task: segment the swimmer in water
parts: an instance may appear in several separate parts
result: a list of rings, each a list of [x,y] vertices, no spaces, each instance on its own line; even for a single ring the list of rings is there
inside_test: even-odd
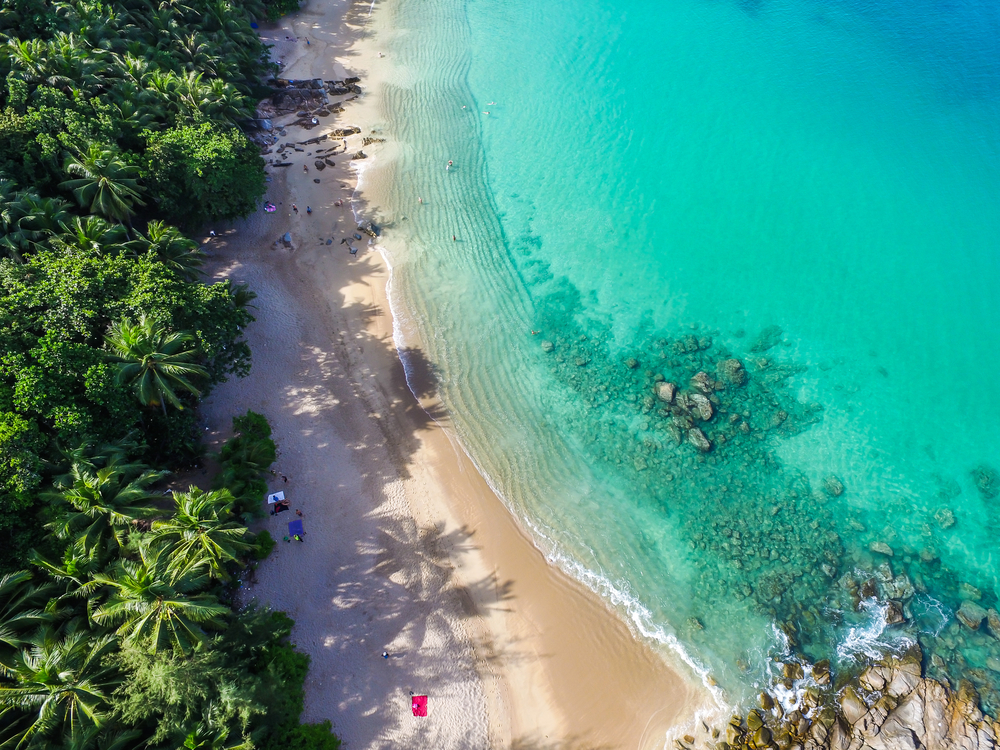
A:
[[[496,102],[490,101],[492,102],[487,103],[487,106],[492,106],[496,105]]]
[[[418,197],[418,203],[422,204],[423,202],[422,197]]]
[[[486,115],[490,115],[490,112],[488,111],[484,111],[483,114]]]
[[[449,160],[447,165],[446,167],[446,171],[450,171],[450,169],[453,165],[453,161]]]

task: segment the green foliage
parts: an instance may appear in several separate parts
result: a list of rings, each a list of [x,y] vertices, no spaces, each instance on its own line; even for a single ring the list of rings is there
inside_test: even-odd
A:
[[[252,554],[253,559],[257,561],[264,561],[271,553],[276,543],[274,539],[265,528],[256,534],[254,541],[254,548]]]
[[[267,484],[263,477],[276,458],[276,446],[271,437],[271,429],[264,416],[249,410],[245,415],[233,418],[234,437],[223,446],[218,457],[223,469],[215,479],[216,486],[228,488],[236,498],[239,512],[251,516],[260,515],[260,504],[267,490]]]
[[[0,528],[10,525],[10,521],[32,504],[33,496],[41,481],[41,460],[39,453],[43,447],[43,441],[36,424],[15,413],[0,413]]]
[[[271,0],[265,3],[267,11],[267,18],[272,21],[276,20],[282,16],[297,11],[300,6],[299,0]]]
[[[338,750],[341,745],[340,739],[332,733],[332,724],[328,720],[315,724],[301,724],[295,727],[282,738],[277,738],[267,743],[265,750]]]
[[[176,127],[164,132],[149,134],[143,177],[156,197],[159,209],[171,220],[197,226],[205,221],[243,217],[254,211],[265,191],[263,162],[258,149],[238,130],[207,122],[196,125]]]
[[[0,572],[29,559],[36,570],[0,576],[0,748],[90,750],[235,750],[337,747],[328,725],[298,725],[308,659],[287,642],[292,622],[281,613],[231,610],[229,578],[251,557],[264,558],[275,543],[265,531],[254,538],[235,514],[258,510],[275,449],[267,421],[251,412],[234,420],[236,435],[224,448],[218,490],[176,493],[172,504],[153,489],[168,468],[179,468],[201,454],[196,405],[216,384],[248,372],[251,354],[242,337],[254,294],[243,285],[197,283],[204,257],[197,244],[164,220],[195,222],[246,215],[263,195],[263,161],[237,125],[251,114],[262,75],[271,70],[266,48],[250,27],[251,18],[293,8],[295,0],[278,0],[267,10],[260,0],[102,3],[95,0],[1,0],[0,5],[0,268]]]

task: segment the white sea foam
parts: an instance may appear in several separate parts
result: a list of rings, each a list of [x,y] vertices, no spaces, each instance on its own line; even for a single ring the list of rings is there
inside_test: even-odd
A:
[[[868,614],[864,623],[850,628],[836,647],[837,659],[842,662],[880,659],[887,653],[899,652],[911,646],[913,642],[910,638],[887,630],[886,614],[889,606],[872,599],[866,599],[861,602],[862,610]]]

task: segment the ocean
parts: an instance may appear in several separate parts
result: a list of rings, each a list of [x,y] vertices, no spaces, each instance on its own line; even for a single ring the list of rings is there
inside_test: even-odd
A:
[[[398,0],[380,11],[394,30],[385,47],[395,69],[380,96],[386,134],[397,146],[384,220],[403,361],[433,375],[418,388],[438,393],[468,453],[547,556],[600,594],[644,638],[685,661],[739,704],[782,677],[777,659],[830,660],[836,673],[858,669],[865,661],[919,641],[930,676],[973,681],[989,711],[1000,710],[1000,617],[985,618],[997,606],[1000,520],[1000,44],[1000,6],[983,0],[888,2],[789,0],[670,0],[666,2]]]

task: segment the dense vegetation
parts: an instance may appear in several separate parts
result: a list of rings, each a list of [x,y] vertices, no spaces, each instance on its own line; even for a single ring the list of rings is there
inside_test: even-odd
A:
[[[196,427],[198,401],[227,377],[247,374],[251,355],[241,333],[251,320],[252,291],[229,283],[202,284],[203,252],[180,230],[252,212],[264,191],[263,162],[238,125],[253,109],[261,78],[270,71],[267,50],[251,28],[251,20],[292,8],[295,1],[266,6],[254,0],[129,0],[125,2],[4,0],[0,4],[0,291],[0,690],[0,747],[123,750],[134,748],[336,748],[328,725],[299,726],[307,659],[288,643],[291,621],[281,613],[233,606],[241,570],[267,555],[274,543],[267,534],[252,535],[245,524],[258,512],[275,449],[266,420],[251,412],[234,420],[235,435],[218,457],[221,468],[211,487],[162,494],[168,474],[199,462],[203,452]]]

